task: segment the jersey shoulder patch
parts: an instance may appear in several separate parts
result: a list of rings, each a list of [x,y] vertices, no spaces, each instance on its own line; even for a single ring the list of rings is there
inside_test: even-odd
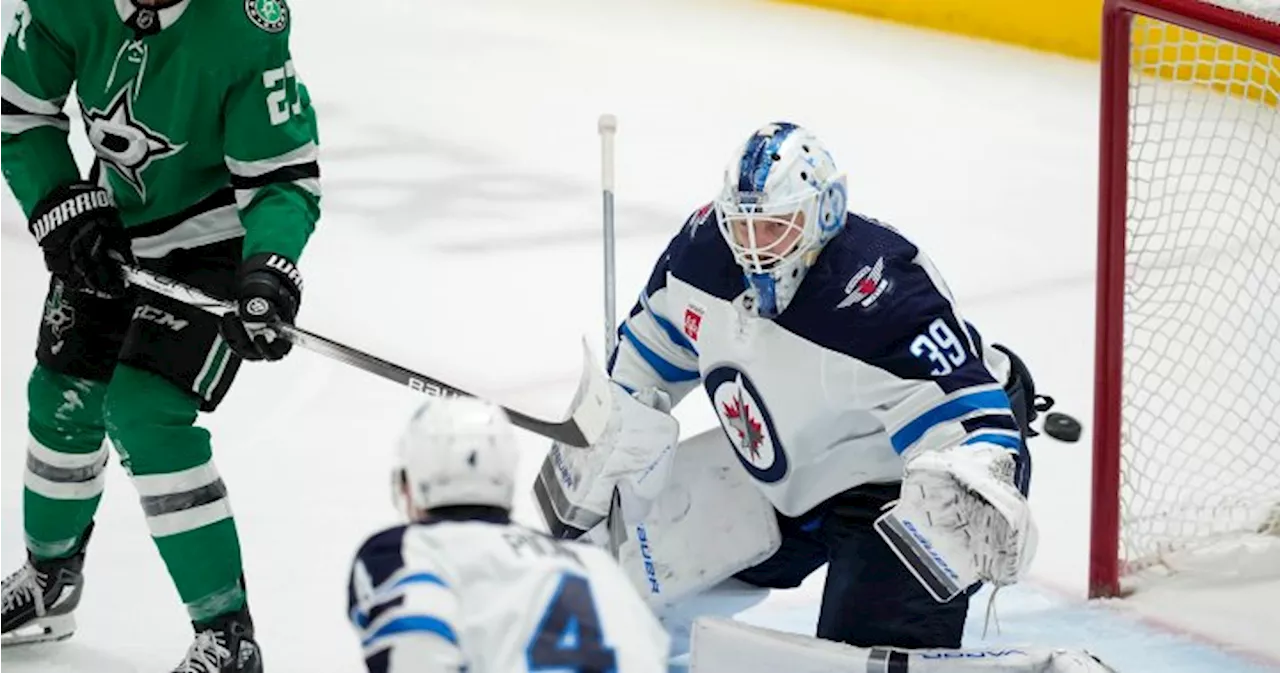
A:
[[[260,29],[268,33],[281,33],[289,26],[290,12],[285,0],[243,0],[244,12],[252,23]]]
[[[806,276],[790,306],[776,319],[779,325],[800,336],[826,348],[866,362],[874,362],[917,328],[920,321],[950,310],[949,305],[917,258],[920,252],[916,246],[896,231],[868,218],[850,214],[845,227],[826,247]]]
[[[847,215],[845,228],[826,245],[813,268],[807,274],[795,301],[801,303],[816,302],[829,309],[867,314],[877,313],[897,295],[905,278],[919,269],[915,262],[919,249],[895,230],[872,219],[851,213]]]

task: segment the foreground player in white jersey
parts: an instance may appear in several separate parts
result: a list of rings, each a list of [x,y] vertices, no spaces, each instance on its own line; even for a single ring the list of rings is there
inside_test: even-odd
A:
[[[595,547],[556,540],[509,522],[518,453],[509,421],[501,408],[478,400],[455,398],[430,400],[413,417],[399,447],[399,464],[393,472],[393,499],[410,523],[376,533],[363,544],[353,565],[349,588],[349,615],[360,637],[369,673],[429,673],[452,671],[516,673],[547,668],[585,672],[649,673],[666,670],[668,637],[611,557]]]
[[[625,529],[638,540],[651,602],[687,577],[718,578],[710,565],[735,556],[730,544],[752,531],[747,517],[768,518],[774,540],[763,556],[726,571],[757,587],[793,588],[821,565],[829,565],[816,635],[859,646],[959,648],[973,578],[1005,585],[1016,580],[1034,554],[1036,534],[1025,498],[1031,470],[1024,439],[1039,407],[1027,368],[1011,352],[985,343],[964,319],[935,267],[919,248],[887,225],[846,211],[846,180],[815,135],[791,123],[774,123],[755,131],[734,154],[718,199],[694,213],[667,247],[625,323],[609,365],[611,380],[636,397],[618,396],[609,430],[591,451],[555,445],[535,490],[552,531],[565,537],[581,534],[614,510],[614,487],[620,489],[623,514],[656,508],[657,514]],[[678,427],[665,412],[701,382],[723,427],[675,445]],[[668,480],[690,479],[680,464],[713,454],[729,456],[705,483],[691,483],[669,498]],[[713,503],[706,491],[733,477],[754,485],[746,490],[768,501],[761,509],[730,487]],[[931,569],[896,554],[885,541],[893,537],[937,566]],[[880,532],[872,524],[887,511],[899,525]],[[660,545],[668,535],[679,535],[680,548],[666,555]],[[949,603],[934,599],[959,592]]]

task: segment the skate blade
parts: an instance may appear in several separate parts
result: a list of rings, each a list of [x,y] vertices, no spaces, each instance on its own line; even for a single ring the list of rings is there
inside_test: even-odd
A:
[[[42,617],[0,636],[0,647],[5,648],[64,640],[73,635],[75,628],[75,622],[73,614]]]

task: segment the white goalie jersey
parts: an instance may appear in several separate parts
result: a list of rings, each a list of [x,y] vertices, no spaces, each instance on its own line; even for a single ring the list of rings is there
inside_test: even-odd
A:
[[[1021,447],[1021,434],[1004,388],[1009,375],[1007,356],[981,340],[975,329],[963,320],[949,291],[929,259],[912,242],[882,223],[850,213],[843,229],[825,247],[784,313],[772,320],[747,318],[739,305],[746,295],[742,271],[721,235],[715,211],[709,204],[694,214],[667,247],[628,318],[622,323],[610,366],[611,379],[631,390],[659,387],[676,402],[700,384],[709,396],[727,439],[745,469],[780,513],[799,516],[833,495],[863,483],[886,483],[901,480],[906,455],[962,444],[983,443],[1017,453]]]
[[[371,536],[360,549],[353,565],[349,586],[349,617],[359,635],[369,673],[428,673],[451,671],[518,673],[543,669],[632,673],[667,671],[668,636],[616,564],[603,550],[588,545],[556,540],[504,520],[443,520],[391,528]]]

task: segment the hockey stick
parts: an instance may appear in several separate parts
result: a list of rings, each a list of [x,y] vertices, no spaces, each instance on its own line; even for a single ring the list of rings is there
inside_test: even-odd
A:
[[[614,140],[617,128],[617,116],[605,113],[598,118],[598,130],[601,140],[601,184],[602,196],[604,316],[606,358],[617,345],[616,306],[616,243],[614,213]],[[614,559],[618,559],[621,546],[626,539],[625,522],[623,518],[620,493],[615,486],[607,516],[606,530],[608,534],[607,545]]]
[[[604,291],[605,347],[606,358],[616,345],[617,334],[616,315],[616,273],[614,207],[614,138],[617,128],[617,118],[612,114],[602,114],[598,121],[598,131],[601,137],[602,202],[603,206]]]
[[[587,448],[595,442],[603,432],[611,411],[611,387],[584,342],[584,370],[568,416],[561,421],[550,421],[533,417],[503,406],[514,425],[552,440],[577,447]],[[461,396],[476,397],[472,393],[287,323],[281,323],[276,328],[294,344],[431,396]],[[235,311],[234,303],[210,295],[198,289],[133,265],[123,264],[124,274],[130,284],[171,298],[218,316]]]
[[[617,128],[617,120],[614,115],[605,113],[599,117],[597,127],[601,140],[601,177],[603,241],[604,315],[606,353],[611,353],[616,345],[616,309],[614,199],[614,138]],[[556,538],[577,539],[587,531],[596,528],[603,518],[597,513],[575,506],[569,501],[558,472],[565,469],[557,466],[558,448],[553,448],[544,460],[533,488],[534,497],[551,534]],[[610,523],[604,527],[606,531],[625,534],[621,518],[620,496],[615,488],[607,517]],[[604,541],[616,559],[621,540],[615,535]]]

